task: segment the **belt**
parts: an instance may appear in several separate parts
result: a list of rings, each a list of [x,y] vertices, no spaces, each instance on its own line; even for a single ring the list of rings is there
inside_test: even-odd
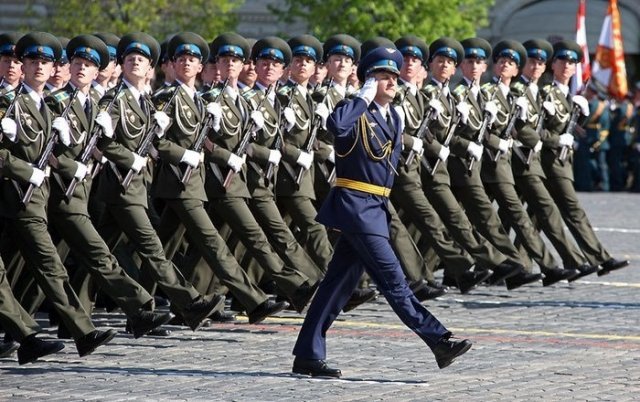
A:
[[[366,193],[387,197],[388,198],[392,189],[381,186],[376,185],[369,183],[353,180],[345,178],[336,178],[335,186],[359,191]]]

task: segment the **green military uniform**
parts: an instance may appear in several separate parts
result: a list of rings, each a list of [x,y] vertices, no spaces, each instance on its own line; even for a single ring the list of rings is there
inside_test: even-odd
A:
[[[302,168],[297,163],[299,157],[307,148],[314,121],[317,120],[314,113],[315,106],[308,89],[291,80],[279,89],[278,94],[279,101],[283,105],[289,105],[295,114],[295,124],[289,131],[284,134],[284,144],[282,148],[282,167],[278,172],[276,186],[276,193],[278,205],[292,218],[293,222],[301,231],[303,242],[309,254],[320,268],[325,270],[332,256],[332,248],[324,226],[315,221],[316,211],[312,201],[316,198],[313,185],[315,173],[313,163],[308,171],[303,171],[301,183],[296,185],[296,176]],[[322,59],[322,46],[317,39],[309,35],[302,35],[290,39],[288,43],[292,51],[292,56],[308,57],[317,62]]]

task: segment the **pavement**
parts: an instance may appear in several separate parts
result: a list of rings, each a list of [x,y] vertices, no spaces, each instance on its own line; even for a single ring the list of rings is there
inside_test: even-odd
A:
[[[425,304],[456,336],[471,339],[474,347],[445,370],[439,370],[428,347],[401,323],[382,298],[340,316],[328,334],[328,362],[342,369],[343,378],[334,380],[316,379],[291,374],[292,350],[303,317],[287,311],[258,325],[249,325],[242,315],[236,323],[215,325],[193,332],[175,326],[170,337],[144,337],[137,340],[123,333],[124,319],[122,314],[97,311],[94,316],[97,326],[118,328],[121,332],[111,343],[85,358],[78,357],[72,342],[65,341],[66,349],[34,364],[18,366],[15,358],[0,359],[0,400],[141,400],[332,401],[411,400],[498,401],[531,400],[595,400],[630,401],[640,399],[640,221],[638,217],[640,194],[580,194],[581,201],[600,239],[615,257],[631,259],[631,266],[602,277],[592,275],[571,284],[564,282],[545,288],[540,285],[527,286],[513,291],[498,287],[480,287],[466,296],[453,292]],[[44,335],[51,338],[56,333],[50,329]]]

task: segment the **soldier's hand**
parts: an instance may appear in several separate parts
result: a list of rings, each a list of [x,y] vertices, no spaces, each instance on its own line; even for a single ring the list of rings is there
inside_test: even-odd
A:
[[[333,146],[329,145],[328,146],[330,149],[331,150],[329,156],[328,154],[327,160],[331,162],[331,163],[335,163],[335,150]]]
[[[268,162],[274,165],[278,165],[282,157],[282,155],[280,151],[278,150],[271,150],[269,151]]]
[[[374,77],[369,77],[365,82],[361,89],[358,92],[356,96],[361,98],[365,100],[369,105],[373,101],[377,93],[378,86],[377,81]]]
[[[456,109],[460,115],[460,120],[462,124],[466,124],[467,123],[470,111],[470,107],[468,103],[463,101],[461,102],[460,102],[456,105]]]
[[[572,98],[573,103],[579,106],[582,114],[584,116],[589,116],[590,112],[589,110],[589,106],[588,102],[586,98],[580,95],[574,95]]]
[[[15,141],[17,134],[17,123],[12,119],[8,118],[4,118],[0,121],[0,125],[4,134],[11,142],[15,142]]]
[[[506,154],[510,148],[510,141],[508,140],[500,139],[499,142],[498,147],[499,151],[503,154]]]
[[[86,165],[79,162],[76,162],[77,166],[74,176],[76,179],[81,181],[86,177],[88,172],[88,168]]]
[[[60,141],[66,146],[69,146],[71,143],[70,130],[69,125],[65,118],[61,117],[56,117],[52,123],[52,128],[58,132]]]
[[[250,116],[254,124],[254,127],[253,132],[256,132],[260,130],[264,127],[264,123],[265,123],[264,117],[260,111],[256,110],[252,112],[251,112]]]
[[[33,170],[31,177],[29,178],[29,182],[37,187],[41,186],[46,176],[45,172],[42,170],[38,169],[34,167]]]
[[[202,152],[198,152],[191,150],[185,150],[185,151],[181,159],[181,162],[185,163],[193,168],[194,168],[198,167],[201,162],[203,161],[204,155]]]
[[[222,109],[221,105],[217,102],[211,102],[207,104],[207,111],[212,117],[212,127],[215,131],[219,131],[221,123],[222,117]]]
[[[289,107],[286,107],[283,111],[283,116],[286,122],[287,123],[285,127],[286,131],[290,131],[295,125],[296,121],[296,117],[295,113],[293,109]]]
[[[412,142],[413,140],[411,147],[412,151],[419,155],[422,155],[423,151],[424,144],[422,140],[416,137],[412,137]]]
[[[574,138],[573,134],[565,133],[559,136],[559,143],[561,146],[572,147],[574,142]]]
[[[538,141],[534,147],[533,150],[534,153],[539,153],[542,149],[543,145],[542,141]]]
[[[146,166],[147,162],[147,158],[143,157],[136,153],[133,153],[134,161],[131,167],[131,168],[134,172],[138,173]]]
[[[483,150],[483,146],[474,142],[470,142],[467,148],[467,153],[475,159],[476,161],[480,161],[482,154]]]
[[[321,121],[321,127],[326,130],[326,125],[327,119],[330,113],[328,108],[324,103],[320,103],[316,105],[315,112],[314,112],[316,116],[320,117]]]
[[[309,170],[312,164],[313,160],[313,153],[309,153],[302,151],[299,156],[296,162],[299,166],[303,167],[305,170]]]
[[[546,112],[548,116],[553,116],[555,115],[556,109],[554,103],[550,101],[544,101],[542,105]]]
[[[515,104],[519,109],[519,113],[518,118],[519,118],[524,121],[526,121],[527,117],[527,112],[529,103],[526,97],[525,96],[521,96],[516,99]]]
[[[95,121],[103,130],[103,135],[108,138],[113,138],[113,133],[114,135],[111,116],[105,111],[100,111],[96,117]]]
[[[443,162],[445,162],[450,154],[450,150],[449,147],[445,146],[442,146],[440,149],[439,153],[438,151],[438,158]]]
[[[243,164],[244,166],[245,159],[233,153],[231,153],[227,162],[227,165],[233,170],[237,173],[241,171]]]
[[[156,136],[157,134],[158,138],[162,138],[164,134],[165,131],[170,124],[171,120],[167,114],[162,111],[158,111],[154,113],[153,117],[155,121],[158,126],[158,130],[156,132]]]
[[[489,124],[492,124],[495,120],[498,112],[498,108],[496,103],[494,101],[490,101],[485,104],[484,112],[488,113],[490,117],[489,118]]]
[[[434,118],[438,117],[442,114],[444,110],[444,106],[440,100],[436,99],[431,99],[428,104],[429,108],[433,109],[435,114]]]

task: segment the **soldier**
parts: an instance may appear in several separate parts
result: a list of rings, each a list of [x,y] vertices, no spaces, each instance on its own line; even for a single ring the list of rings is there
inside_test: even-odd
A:
[[[85,149],[90,138],[100,129],[105,137],[114,136],[108,111],[98,111],[97,103],[92,100],[89,93],[91,85],[99,70],[105,68],[109,62],[108,50],[104,42],[95,36],[81,35],[70,40],[66,50],[70,61],[71,82],[63,88],[53,92],[45,100],[56,116],[63,115],[65,108],[69,110],[67,120],[71,126],[69,143],[59,143],[54,153],[58,160],[58,165],[54,170],[49,201],[49,228],[71,248],[76,261],[83,272],[88,272],[97,283],[116,303],[128,316],[130,329],[137,338],[172,319],[170,314],[153,313],[153,298],[137,283],[124,272],[94,227],[89,217],[87,205],[91,184],[93,161],[78,161],[79,157]],[[73,181],[78,184],[73,192],[67,196],[69,183]],[[92,308],[91,304],[84,303],[85,311],[90,312]],[[95,125],[101,126],[96,130]]]
[[[209,48],[206,42],[197,34],[185,32],[174,35],[170,41],[167,50],[173,61],[177,84],[156,95],[154,101],[158,107],[165,108],[173,120],[158,145],[160,163],[154,187],[154,196],[165,201],[166,207],[162,214],[159,230],[160,239],[165,243],[175,236],[181,237],[187,231],[190,240],[219,279],[246,310],[250,323],[257,323],[287,307],[285,302],[272,302],[248,277],[237,262],[211,221],[203,204],[209,199],[212,209],[225,215],[230,214],[229,221],[238,220],[238,225],[255,235],[257,226],[258,233],[254,250],[267,243],[254,219],[254,227],[250,226],[252,217],[243,198],[230,196],[222,201],[210,198],[211,190],[205,195],[205,171],[201,166],[203,158],[202,150],[193,150],[193,144],[199,135],[205,112],[212,115],[213,128],[221,138],[225,133],[219,129],[221,125],[220,104],[213,105],[206,93],[202,99],[195,91],[195,78],[202,68],[202,60],[208,58]],[[260,255],[260,262],[274,264],[270,267],[282,285],[293,279],[281,272],[282,264],[277,257],[267,260],[273,256],[272,250],[263,248]],[[238,55],[236,42],[225,42],[231,35],[223,36],[219,42],[214,41],[212,47],[216,52],[220,60]],[[294,300],[296,308],[304,307],[312,295],[305,292],[308,288],[301,291],[302,295]],[[216,158],[220,153],[231,153],[218,144],[212,148],[211,160],[220,163]],[[190,178],[183,183],[183,171],[188,165],[193,171]],[[303,284],[295,283],[286,289],[293,294]],[[237,69],[230,80],[235,80],[243,63],[238,59]],[[167,258],[172,258],[176,250],[167,250]],[[239,211],[234,208],[239,204],[246,209]],[[239,178],[234,185],[243,187]],[[236,140],[240,135],[237,131],[232,139]],[[236,82],[231,84],[235,91]]]
[[[115,98],[110,114],[114,131],[114,137],[102,136],[99,141],[99,147],[110,164],[102,170],[97,195],[107,204],[97,229],[112,250],[116,247],[124,234],[135,247],[142,260],[143,265],[171,301],[173,306],[192,330],[196,330],[209,315],[223,306],[224,297],[217,295],[203,297],[185,280],[177,269],[166,257],[160,241],[150,222],[147,212],[147,184],[150,179],[146,174],[147,155],[140,155],[140,143],[149,135],[161,136],[170,120],[165,113],[156,112],[148,96],[142,93],[148,70],[156,64],[159,54],[159,44],[149,35],[142,33],[127,34],[119,41],[117,56],[123,67],[122,90],[113,89],[102,99],[101,106],[108,105]],[[130,184],[125,188],[122,182],[127,175],[133,175]]]
[[[389,242],[388,197],[395,175],[395,170],[401,151],[400,117],[390,105],[396,93],[396,80],[403,62],[401,53],[394,49],[380,48],[372,51],[364,57],[358,68],[359,79],[365,83],[355,99],[341,102],[328,119],[328,127],[335,135],[337,180],[318,216],[319,222],[342,231],[331,264],[305,319],[293,351],[295,358],[292,371],[298,374],[328,377],[341,377],[341,371],[326,364],[326,333],[346,302],[364,270],[366,270],[401,320],[419,336],[432,350],[440,368],[446,367],[472,347],[468,340],[457,341],[451,338],[451,333],[419,303],[409,288]]]
[[[561,212],[564,221],[591,265],[602,267],[598,272],[599,277],[612,271],[629,265],[629,260],[617,260],[611,256],[597,238],[590,223],[578,200],[573,184],[572,156],[571,152],[575,138],[574,133],[565,132],[569,124],[569,120],[574,113],[579,113],[586,117],[589,113],[588,103],[584,97],[577,95],[570,97],[568,84],[576,69],[576,63],[581,62],[583,56],[581,47],[574,41],[564,40],[554,44],[553,60],[551,66],[554,80],[553,84],[546,86],[541,93],[554,104],[555,113],[548,116],[544,123],[546,134],[542,140],[543,144],[541,156],[541,163],[547,180],[545,184]],[[563,148],[569,149],[568,156],[565,161],[560,158]]]
[[[610,111],[611,119],[610,117],[609,135],[606,140],[608,148],[606,155],[611,191],[624,191],[627,183],[627,178],[628,166],[626,153],[629,146],[630,134],[630,128],[633,123],[634,106],[631,99],[625,99],[620,101],[614,101]]]
[[[287,129],[282,150],[281,168],[277,174],[276,193],[277,201],[282,210],[291,216],[293,223],[300,229],[302,241],[307,251],[319,267],[327,267],[332,254],[332,249],[325,227],[315,221],[316,211],[313,202],[315,195],[313,183],[314,179],[313,154],[309,147],[310,135],[317,120],[325,121],[328,114],[327,106],[316,108],[308,88],[308,82],[314,71],[315,64],[322,59],[322,44],[312,35],[301,35],[290,39],[288,43],[292,51],[292,61],[289,67],[289,81],[278,90],[279,103],[290,106],[283,111],[283,115],[287,122]]]
[[[489,279],[493,282],[498,282],[506,277],[516,275],[523,267],[515,261],[511,261],[486,240],[476,233],[460,205],[452,193],[447,163],[450,152],[448,143],[452,142],[451,127],[457,125],[458,113],[455,102],[449,90],[448,82],[455,72],[455,68],[464,59],[464,49],[460,43],[451,38],[443,37],[430,44],[429,49],[430,53],[429,60],[430,82],[422,89],[427,98],[426,102],[435,112],[434,118],[429,125],[429,130],[433,133],[434,141],[425,144],[425,157],[431,170],[421,168],[421,178],[425,194],[445,224],[454,240],[467,251],[481,268],[495,270]],[[467,151],[461,149],[463,155]],[[472,278],[471,283],[476,280]]]
[[[96,348],[109,342],[117,333],[112,329],[101,331],[96,329],[71,288],[65,268],[56,251],[47,229],[46,207],[49,193],[48,169],[46,163],[32,168],[30,175],[19,174],[11,163],[2,170],[6,178],[2,181],[0,209],[6,221],[6,228],[15,238],[31,272],[73,337],[80,357],[92,353]],[[60,58],[62,49],[59,41],[49,33],[33,32],[22,37],[16,44],[16,54],[23,62],[24,83],[22,92],[18,94],[13,110],[8,112],[9,101],[6,97],[0,98],[0,114],[3,118],[1,124],[4,135],[2,146],[14,157],[30,164],[38,163],[47,144],[52,140],[52,136],[59,136],[63,139],[69,136],[69,127],[64,119],[54,119],[43,98],[44,85],[51,74],[55,61]],[[32,194],[29,200],[25,191]]]
[[[15,54],[15,45],[21,36],[20,34],[13,32],[0,34],[0,94],[3,94],[13,89],[17,88],[20,83],[22,75],[21,68],[21,63]]]
[[[242,94],[244,94],[244,92],[253,88],[257,78],[257,75],[255,67],[255,60],[252,54],[248,57],[247,57],[244,63],[243,68],[238,78],[238,86]],[[247,38],[246,40],[249,46],[251,50],[257,41],[252,38]]]
[[[469,289],[487,278],[488,272],[479,275],[468,270],[474,267],[474,260],[447,237],[444,225],[423,192],[420,173],[424,143],[431,134],[421,132],[422,139],[416,136],[428,113],[429,108],[422,93],[418,91],[418,79],[421,72],[421,67],[429,58],[428,45],[422,40],[412,35],[399,38],[395,44],[403,56],[403,63],[400,72],[398,93],[395,97],[398,101],[403,125],[403,153],[399,164],[398,175],[395,180],[391,199],[395,206],[406,214],[406,219],[416,226],[434,249],[453,277],[460,279],[460,289],[462,293],[467,293]],[[440,296],[445,293],[433,287],[432,294]],[[433,272],[428,274],[433,281]]]
[[[66,53],[66,47],[69,41],[69,38],[63,37],[57,37],[62,47],[62,54],[59,60],[54,65],[54,70],[45,87],[45,94],[48,95],[53,91],[64,87],[70,79],[69,63],[69,59]]]
[[[92,97],[97,103],[104,96],[107,90],[111,88],[110,81],[112,76],[116,70],[118,65],[117,54],[117,50],[120,37],[112,33],[103,32],[93,34],[102,40],[107,46],[109,54],[109,62],[108,66],[99,72],[98,76],[94,81],[92,85]]]

